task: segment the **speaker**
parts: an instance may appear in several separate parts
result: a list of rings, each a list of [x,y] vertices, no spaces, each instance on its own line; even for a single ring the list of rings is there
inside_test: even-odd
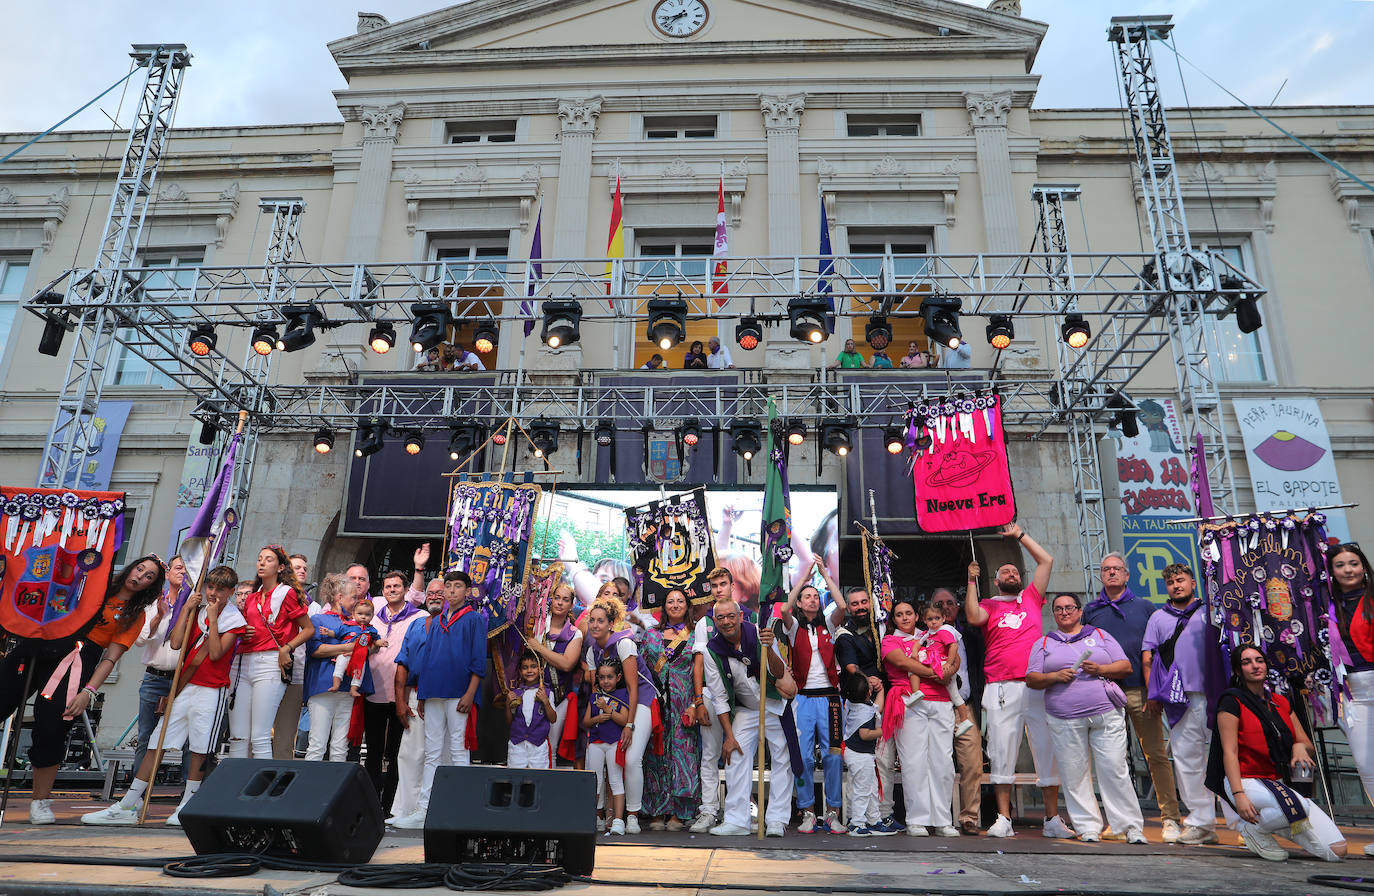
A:
[[[597,781],[595,773],[572,770],[533,770],[486,766],[440,766],[435,774],[424,830],[425,861],[429,863],[506,862],[514,864],[541,863],[557,865],[574,874],[592,874],[597,833],[596,815]]]
[[[355,763],[237,759],[222,760],[179,814],[181,825],[197,854],[245,852],[331,863],[364,864],[371,859],[384,834],[384,819],[377,795],[363,768]]]

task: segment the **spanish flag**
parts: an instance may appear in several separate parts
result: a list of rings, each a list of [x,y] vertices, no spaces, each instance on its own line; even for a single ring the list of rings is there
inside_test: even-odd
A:
[[[606,256],[608,260],[605,271],[605,275],[607,279],[606,289],[608,296],[611,292],[612,259],[621,259],[625,258],[624,247],[624,237],[622,215],[623,211],[620,179],[618,175],[616,184],[611,215]]]

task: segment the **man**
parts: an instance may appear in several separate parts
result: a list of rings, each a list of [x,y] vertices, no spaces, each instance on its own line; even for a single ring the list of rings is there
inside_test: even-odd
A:
[[[1181,836],[1179,807],[1174,776],[1165,745],[1163,725],[1158,713],[1146,712],[1147,697],[1142,662],[1142,642],[1148,625],[1157,608],[1152,602],[1135,596],[1129,586],[1129,577],[1125,558],[1121,553],[1113,552],[1102,558],[1099,568],[1102,591],[1083,611],[1083,624],[1103,629],[1118,642],[1133,666],[1130,675],[1118,682],[1126,694],[1128,716],[1147,761],[1161,813],[1163,843],[1176,843]]]
[[[377,612],[373,623],[383,644],[368,660],[371,667],[374,692],[367,696],[363,706],[364,733],[367,749],[366,768],[383,806],[390,806],[396,793],[398,776],[397,759],[404,728],[397,714],[395,689],[396,663],[407,630],[416,620],[425,618],[424,611],[405,600],[405,576],[397,570],[383,575],[383,604]]]
[[[981,786],[983,751],[982,738],[977,723],[955,728],[954,747],[960,799],[959,828],[964,835],[976,836],[980,829],[979,822],[981,810]],[[967,706],[973,709],[968,652],[964,637],[958,626],[958,600],[949,588],[937,588],[932,594],[932,604],[944,614],[946,625],[953,630],[957,639],[959,666],[954,683]]]
[[[423,622],[424,642],[416,657],[407,657],[413,664],[408,670],[417,677],[418,715],[425,720],[425,763],[418,805],[414,812],[395,821],[395,826],[404,829],[423,829],[435,773],[440,764],[470,765],[470,751],[476,744],[475,731],[469,731],[469,719],[473,718],[474,702],[486,668],[486,625],[480,613],[467,602],[471,579],[464,571],[451,571],[444,575],[447,608],[439,615]]]
[[[712,336],[708,341],[708,350],[707,365],[710,370],[731,369],[735,367],[728,347],[723,345],[718,337]]]
[[[466,349],[460,342],[455,340],[450,347],[449,354],[451,369],[461,371],[476,371],[485,369],[478,355]]]
[[[815,810],[814,751],[818,746],[821,753],[827,811],[820,829],[825,833],[842,834],[848,831],[838,815],[843,803],[843,761],[840,750],[843,728],[840,712],[839,679],[829,621],[822,611],[819,591],[805,581],[810,577],[804,574],[790,593],[787,602],[781,609],[780,617],[792,646],[790,672],[799,689],[792,706],[803,764],[796,777],[796,803],[803,816],[797,831],[812,834],[818,828]]]
[[[957,347],[952,349],[942,345],[938,356],[938,367],[946,369],[967,369],[971,367],[971,345],[965,341],[961,341]]]
[[[347,567],[345,574],[354,589],[354,598],[359,599],[366,598],[371,600],[370,587],[370,573],[365,564],[355,563]]]
[[[408,673],[410,668],[419,668],[421,651],[425,641],[427,619],[439,616],[445,609],[444,581],[436,576],[423,596],[423,613],[407,628],[395,660],[394,694],[397,718],[404,731],[397,757],[397,788],[391,807],[382,807],[389,812],[388,825],[411,814],[418,808],[425,756],[424,719],[419,716],[416,692],[417,677]]]
[[[785,773],[791,763],[782,718],[788,701],[797,691],[782,657],[775,648],[773,631],[742,621],[742,610],[732,598],[714,604],[715,633],[708,641],[705,667],[709,705],[717,717],[722,733],[722,752],[726,758],[726,792],[723,821],[709,830],[718,837],[750,834],[750,803],[755,759],[760,735],[766,739],[774,767],[764,814],[765,836],[782,837],[791,814],[792,776]],[[760,694],[759,675],[760,647],[766,656],[767,670],[765,692]],[[765,715],[764,732],[759,733],[759,701],[764,700]]]
[[[664,368],[664,359],[660,353],[654,353],[641,368],[645,370],[657,370]]]
[[[864,589],[851,586],[845,590],[844,597],[848,613],[842,625],[835,630],[835,654],[837,665],[844,673],[864,675],[869,680],[870,694],[876,696],[884,691],[882,674],[879,665],[879,637],[872,615],[870,595]],[[879,807],[880,821],[872,828],[882,833],[898,833],[906,829],[893,818],[895,775],[895,742],[890,739],[879,740],[875,753],[876,766],[879,779]]]
[[[733,575],[725,567],[717,567],[707,574],[712,603],[694,627],[693,660],[694,707],[699,726],[701,745],[700,775],[702,783],[702,795],[700,811],[690,830],[696,833],[707,833],[714,827],[720,814],[720,765],[722,742],[722,727],[713,721],[714,713],[708,704],[705,692],[705,666],[708,640],[716,633],[712,615],[714,604],[730,599],[733,588]]]
[[[1058,815],[1058,773],[1048,728],[1043,692],[1030,689],[1025,682],[1031,649],[1043,634],[1042,611],[1054,558],[1014,522],[1001,528],[1001,535],[1026,547],[1036,564],[1031,586],[1023,588],[1021,572],[1015,563],[999,566],[994,582],[997,593],[979,603],[977,587],[977,563],[972,564],[964,611],[969,622],[982,627],[986,646],[983,706],[986,720],[990,773],[999,815],[987,832],[992,837],[1014,837],[1010,816],[1016,764],[1023,730],[1028,734],[1039,784],[1044,798],[1045,818],[1042,834],[1049,838],[1072,838],[1074,834]]]
[[[1147,713],[1158,716],[1162,707],[1169,726],[1177,790],[1188,810],[1178,842],[1187,845],[1217,843],[1215,798],[1204,784],[1208,762],[1209,734],[1204,676],[1206,633],[1206,612],[1195,598],[1196,583],[1190,568],[1183,564],[1170,564],[1163,573],[1169,603],[1152,614],[1142,640],[1142,663]]]

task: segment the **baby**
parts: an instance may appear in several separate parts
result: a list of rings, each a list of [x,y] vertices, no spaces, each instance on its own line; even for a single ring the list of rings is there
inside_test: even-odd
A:
[[[356,632],[345,630],[343,637],[344,644],[351,642],[355,645],[352,650],[337,657],[335,661],[335,671],[329,691],[339,691],[345,674],[350,677],[349,694],[354,697],[361,696],[360,689],[369,654],[387,645],[387,641],[379,639],[379,633],[371,624],[375,609],[371,600],[362,599],[355,604],[350,625],[361,630]]]

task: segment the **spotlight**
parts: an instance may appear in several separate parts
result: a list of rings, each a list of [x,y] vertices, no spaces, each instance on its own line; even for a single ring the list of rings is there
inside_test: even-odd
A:
[[[542,417],[532,422],[529,427],[529,435],[534,447],[533,453],[535,457],[542,458],[557,451],[560,429],[560,424],[556,421],[552,421]]]
[[[989,316],[989,321],[986,331],[989,344],[995,349],[1002,350],[1008,348],[1015,336],[1011,314],[994,314]]]
[[[1088,343],[1091,333],[1090,328],[1083,315],[1076,313],[1066,314],[1060,330],[1064,342],[1074,349],[1082,349]]]
[[[818,297],[797,296],[788,301],[789,335],[796,340],[817,344],[823,341],[827,335],[826,321],[829,309],[825,300]]]
[[[199,357],[206,357],[216,347],[217,339],[213,326],[209,324],[200,324],[193,330],[189,339],[188,346],[192,354]]]
[[[261,356],[268,356],[278,343],[278,336],[275,326],[268,324],[260,324],[254,330],[251,337],[251,345],[254,352]]]
[[[425,352],[446,340],[451,319],[447,304],[416,303],[411,306],[413,321],[410,337],[412,348],[417,352]]]
[[[613,443],[615,436],[615,428],[613,423],[604,420],[597,423],[594,430],[594,434],[596,443],[601,446],[608,446]]]
[[[494,320],[488,319],[477,324],[474,334],[473,348],[480,354],[488,354],[492,352],[499,342],[499,328]]]
[[[701,428],[698,420],[692,419],[686,421],[681,428],[681,435],[683,443],[689,447],[694,447],[698,445],[701,435]]]
[[[205,420],[202,424],[198,437],[199,444],[206,446],[213,445],[219,432],[218,426],[212,420]]]
[[[334,444],[334,436],[331,430],[327,427],[321,427],[316,433],[314,439],[314,449],[318,454],[323,455],[330,453]]]
[[[476,424],[471,423],[458,425],[453,428],[449,443],[449,455],[451,460],[457,461],[475,451],[481,440],[481,428]]]
[[[892,329],[885,315],[872,315],[865,327],[865,340],[874,350],[883,351],[890,345],[893,335]]]
[[[1257,297],[1249,293],[1241,293],[1235,298],[1234,309],[1237,327],[1241,333],[1247,334],[1255,332],[1263,326],[1263,320],[1259,310]],[[1227,290],[1239,290],[1243,285],[1241,279],[1232,275],[1225,275],[1220,278],[1221,288]]]
[[[376,354],[386,354],[396,343],[396,332],[391,323],[384,321],[379,321],[371,328],[368,338],[369,345]]]
[[[799,446],[803,444],[806,438],[807,433],[807,429],[804,423],[799,420],[790,424],[787,429],[787,439],[789,444],[793,446]]]
[[[742,318],[735,328],[735,337],[738,345],[745,350],[754,350],[762,342],[762,328],[758,318],[752,315]]]
[[[1139,429],[1137,412],[1132,401],[1122,392],[1116,392],[1106,400],[1106,408],[1116,411],[1108,421],[1109,427],[1119,428],[1124,436],[1128,438],[1136,438],[1139,434]]]
[[[280,350],[292,352],[308,347],[316,341],[315,328],[325,329],[326,322],[323,313],[316,308],[308,306],[287,306],[281,310],[286,319],[286,326],[276,346]]]
[[[892,455],[898,455],[906,448],[906,434],[903,428],[899,426],[889,426],[884,431],[884,443],[887,452]]]
[[[360,428],[357,444],[355,448],[355,457],[364,458],[376,453],[381,450],[384,445],[385,425],[378,423],[371,423]]]
[[[669,350],[685,337],[687,306],[685,300],[678,298],[655,298],[648,301],[648,315],[647,338],[662,350]]]
[[[506,428],[504,426],[493,433],[491,441],[495,446],[504,446],[508,440]]]
[[[962,303],[960,298],[942,293],[938,293],[922,299],[920,310],[926,334],[929,339],[950,349],[957,349],[962,342],[962,335],[959,323],[959,314]]]
[[[418,430],[409,430],[404,437],[404,449],[406,453],[412,456],[418,455],[424,449],[425,439],[423,433]]]
[[[840,421],[831,421],[823,424],[821,430],[823,447],[840,457],[847,456],[852,446],[848,423]]]
[[[541,339],[549,348],[556,348],[577,343],[580,339],[580,322],[582,315],[581,303],[573,300],[547,300],[542,303],[542,312],[544,316]]]
[[[760,429],[756,423],[749,421],[737,421],[731,425],[730,432],[734,451],[746,461],[750,461],[761,449],[761,442]]]
[[[38,345],[39,353],[52,357],[57,357],[60,352],[63,340],[68,329],[67,325],[63,320],[48,318],[45,323],[43,332]]]

